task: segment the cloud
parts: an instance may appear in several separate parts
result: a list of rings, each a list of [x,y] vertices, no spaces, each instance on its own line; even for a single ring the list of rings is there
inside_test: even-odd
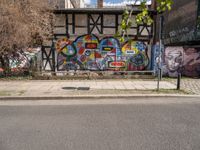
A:
[[[118,3],[108,2],[104,2],[104,6],[107,7],[119,7],[133,4],[136,2],[128,0],[123,0],[123,1]],[[151,4],[151,0],[148,0],[147,4]],[[138,5],[140,4],[140,1],[139,1],[135,4]]]
[[[85,0],[84,3],[87,4],[91,4],[91,0]]]

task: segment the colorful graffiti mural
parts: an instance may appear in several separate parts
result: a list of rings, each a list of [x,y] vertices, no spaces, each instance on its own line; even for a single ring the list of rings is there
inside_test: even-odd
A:
[[[58,40],[56,45],[56,49],[58,52],[57,60],[58,70],[74,70],[78,69],[78,66],[76,65],[77,61],[75,60],[77,60],[76,55],[77,55],[77,51],[74,45],[69,39],[65,38]]]
[[[198,48],[179,47],[168,47],[165,49],[164,58],[164,67],[163,65],[164,71],[164,75],[172,77],[177,77],[178,73],[180,73],[184,76],[191,77],[200,77],[200,47]]]
[[[106,37],[101,40],[99,48],[99,56],[102,55],[98,59],[99,68],[102,70],[119,70],[125,67],[126,66],[122,65],[124,63],[121,63],[121,54],[120,44],[118,40],[112,37]]]
[[[130,41],[126,43],[125,43],[123,47],[122,48],[122,57],[124,58],[122,58],[126,63],[126,70],[144,70],[147,66],[149,62],[149,60],[148,58],[146,49],[147,49],[146,45],[142,42],[136,41]]]
[[[37,66],[38,68],[37,64],[38,66],[37,58],[39,55],[40,50],[41,52],[41,48],[37,47],[39,48],[29,48],[22,50],[20,50],[15,53],[10,54],[8,58],[9,58],[9,66],[12,73],[18,73],[22,72],[21,73],[25,71],[30,71],[30,69],[38,69]],[[1,63],[0,62],[0,75],[2,75],[4,70],[1,67],[3,67]]]
[[[96,59],[96,53],[98,53],[99,46],[99,42],[98,38],[94,35],[85,35],[78,37],[74,42],[75,48],[76,46],[77,54],[77,62],[80,66],[81,69],[86,70],[98,70]]]
[[[84,70],[109,70],[120,71],[118,70],[127,71],[138,71],[145,70],[149,62],[147,54],[147,47],[144,42],[136,41],[130,41],[121,46],[119,41],[113,37],[106,37],[100,40],[97,36],[93,35],[83,35],[79,37],[73,42],[66,38],[59,39],[56,44],[56,49],[58,53],[57,58],[57,62],[58,70],[79,70],[77,69]]]
[[[9,64],[12,71],[29,70],[31,67],[36,65],[37,56],[39,52],[42,49],[38,48],[30,48],[26,49],[27,50],[17,52],[9,57],[9,63],[11,64]]]

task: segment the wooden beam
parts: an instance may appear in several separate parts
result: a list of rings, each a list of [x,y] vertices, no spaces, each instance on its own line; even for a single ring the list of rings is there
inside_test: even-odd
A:
[[[75,34],[75,23],[76,25],[75,20],[75,14],[73,12],[72,17],[72,33]]]

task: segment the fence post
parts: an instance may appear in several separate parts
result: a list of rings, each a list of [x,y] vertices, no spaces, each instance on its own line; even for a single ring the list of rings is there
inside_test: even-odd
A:
[[[178,73],[177,82],[177,90],[180,90],[181,82],[181,73]]]
[[[158,70],[157,83],[157,91],[161,90],[160,89],[160,85],[161,75],[162,69],[160,67]]]

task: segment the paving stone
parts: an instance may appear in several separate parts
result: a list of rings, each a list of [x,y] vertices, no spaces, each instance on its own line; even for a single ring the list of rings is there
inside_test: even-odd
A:
[[[126,80],[128,81],[122,80],[116,80],[118,81],[112,80],[91,80],[93,81],[87,80],[75,80],[77,81],[72,80],[66,81],[62,81],[58,80],[58,81],[54,80],[46,81],[34,81],[30,80],[32,81],[17,81],[7,82],[5,81],[1,82],[0,80],[0,91],[23,91],[23,94],[26,95],[31,96],[31,95],[35,96],[40,95],[40,96],[45,95],[60,95],[64,94],[66,95],[69,90],[63,90],[63,87],[76,87],[74,88],[81,87],[89,87],[90,89],[103,90],[115,90],[113,89],[122,90],[145,90],[147,89],[152,90],[157,88],[157,82],[155,81],[132,80]],[[160,85],[161,85],[161,88],[168,89],[174,89],[176,86],[173,81],[169,80],[171,81],[162,81]],[[195,80],[194,83],[187,84],[186,82],[182,82],[182,85],[186,86],[191,85],[189,86],[193,86],[194,92],[195,90],[197,94],[200,90],[200,85],[196,86],[194,86]]]
[[[187,78],[183,78],[185,79],[181,79],[181,89],[187,91],[188,91],[195,94],[200,95],[200,79],[195,79]],[[176,88],[177,80],[175,79],[169,79],[167,80],[175,85]]]

